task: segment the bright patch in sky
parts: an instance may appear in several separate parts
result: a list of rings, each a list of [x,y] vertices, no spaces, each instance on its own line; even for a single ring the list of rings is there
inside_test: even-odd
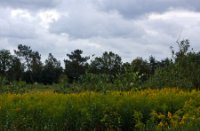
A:
[[[40,24],[44,27],[48,29],[49,28],[49,24],[50,24],[56,21],[60,18],[60,16],[59,12],[58,12],[55,10],[49,10],[47,11],[41,11],[38,15],[41,21],[40,20]]]
[[[31,20],[32,18],[30,13],[29,12],[29,11],[21,9],[15,9],[11,11],[11,17],[21,19],[27,19]]]

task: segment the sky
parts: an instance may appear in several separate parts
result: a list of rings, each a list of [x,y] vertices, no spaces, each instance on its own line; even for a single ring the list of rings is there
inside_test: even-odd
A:
[[[151,55],[159,59],[170,57],[170,46],[177,47],[176,40],[189,39],[193,48],[198,51],[200,50],[200,0],[0,0],[0,49],[4,49],[13,50],[17,48],[17,45],[22,44],[30,46],[33,50],[38,51],[42,56],[42,60],[46,59],[49,53],[52,53],[57,59],[62,60],[67,58],[66,55],[76,49],[81,49],[86,56],[95,54],[95,56],[100,56],[105,51],[111,51],[120,55],[124,62],[130,62],[137,57],[142,57],[147,60]]]

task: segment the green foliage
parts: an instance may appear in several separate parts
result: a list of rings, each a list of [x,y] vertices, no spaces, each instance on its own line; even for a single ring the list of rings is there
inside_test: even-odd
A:
[[[73,50],[75,51],[71,52],[71,54],[67,54],[68,58],[67,60],[64,60],[65,64],[65,73],[68,77],[69,82],[71,83],[75,80],[78,80],[80,76],[84,74],[86,69],[88,59],[90,58],[88,57],[83,57],[82,55],[83,51],[76,49],[78,50]]]
[[[113,82],[110,81],[110,77],[112,76],[105,74],[99,74],[87,73],[81,76],[79,82],[74,84],[76,88],[77,87],[82,89],[81,90],[99,91],[116,90],[121,90],[121,91],[125,90],[129,90],[134,89],[134,90],[139,89],[142,84],[141,77],[137,72],[126,71],[121,74],[116,75],[116,77],[113,77]]]
[[[200,89],[200,52],[195,52],[192,50],[190,50],[190,44],[189,40],[177,41],[178,49],[176,52],[171,46],[172,58],[168,58],[158,61],[152,56],[150,56],[148,61],[140,57],[135,58],[131,63],[122,63],[121,57],[119,55],[112,52],[104,52],[101,57],[96,57],[88,64],[89,57],[83,57],[83,51],[78,49],[74,51],[67,55],[68,59],[64,60],[65,68],[64,70],[62,69],[60,61],[59,61],[50,53],[48,58],[45,60],[45,64],[41,62],[41,56],[38,51],[34,51],[28,46],[20,44],[16,51],[14,49],[15,55],[11,55],[10,51],[4,49],[0,51],[0,76],[6,79],[7,84],[12,83],[15,81],[25,81],[32,84],[37,83],[42,83],[46,85],[54,84],[59,82],[57,86],[61,92],[86,90],[101,91],[106,92],[106,90],[137,90],[142,88],[140,87],[162,88],[165,87],[177,87],[191,89]],[[59,81],[60,75],[66,75],[68,79],[66,79],[61,82]]]
[[[58,82],[61,75],[62,71],[61,63],[50,53],[47,60],[46,59],[45,64],[42,71],[42,83],[47,84],[59,83]]]
[[[101,57],[97,57],[93,60],[91,61],[90,68],[90,72],[94,73],[95,74],[107,74],[109,77],[109,81],[113,83],[114,79],[116,76],[116,75],[120,73],[122,64],[121,57],[118,55],[112,52],[104,52],[102,56]]]
[[[184,78],[184,76],[178,72],[178,69],[174,66],[176,65],[171,65],[169,66],[164,68],[160,68],[156,70],[155,74],[151,77],[150,78],[144,85],[144,86],[148,88],[148,87],[155,88],[171,87],[175,87],[191,89],[193,86],[192,84],[188,79]]]
[[[26,92],[26,88],[28,87],[26,83],[22,81],[17,81],[19,82],[14,81],[11,83],[10,83],[5,79],[1,79],[0,82],[1,82],[0,87],[0,93],[20,93],[21,94]]]
[[[150,78],[146,83],[146,87],[160,87],[158,88],[165,87],[183,87],[188,89],[197,88],[195,89],[200,89],[200,64],[199,66],[200,58],[200,52],[189,51],[189,46],[190,48],[189,42],[188,40],[184,40],[179,42],[178,43],[179,49],[176,53],[172,48],[173,61],[175,61],[168,64],[167,65],[167,66],[159,68],[156,70],[154,75],[150,77]]]
[[[151,72],[150,67],[147,61],[143,60],[143,59],[139,57],[135,59],[131,62],[131,67],[130,67],[133,72],[138,72],[141,77],[141,79],[143,82],[147,80],[149,78],[150,72]]]
[[[6,72],[10,69],[12,57],[9,50],[0,50],[0,75],[6,75]]]
[[[128,90],[135,89],[133,90],[139,89],[139,88],[141,85],[142,84],[141,75],[140,76],[138,72],[129,71],[125,71],[123,74],[117,75],[119,76],[115,79],[114,83],[116,87],[117,85],[118,89],[123,90]]]
[[[110,83],[109,79],[110,80],[108,75],[106,74],[100,74],[86,73],[86,74],[81,76],[79,83],[79,87],[80,85],[82,89],[83,87],[83,90],[88,90],[99,91],[103,91],[111,89],[109,87],[109,81]]]
[[[50,92],[34,92],[22,94],[0,94],[0,129],[3,130],[90,130],[142,130],[175,130],[180,129],[184,130],[188,129],[193,130],[199,130],[200,128],[199,122],[200,118],[199,107],[200,107],[199,102],[200,100],[199,91],[194,91],[190,92],[177,89],[164,89],[160,90],[150,90],[122,92],[114,92],[114,91],[105,93],[85,92],[80,93],[64,94]]]
[[[41,78],[40,76],[41,76],[42,67],[41,56],[38,51],[32,51],[31,47],[24,45],[20,44],[19,46],[18,44],[18,49],[14,51],[18,58],[22,60],[23,62],[23,64],[25,68],[22,79],[29,83],[40,82]]]

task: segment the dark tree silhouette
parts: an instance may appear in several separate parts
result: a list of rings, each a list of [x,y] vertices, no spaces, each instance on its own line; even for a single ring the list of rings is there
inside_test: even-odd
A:
[[[50,52],[49,55],[47,59],[45,60],[45,64],[43,68],[42,75],[42,82],[45,84],[50,84],[57,83],[61,74],[62,74],[62,70],[64,69],[62,69],[60,61],[58,61]]]
[[[92,73],[98,73],[96,74],[100,73],[109,75],[111,83],[112,81],[113,83],[113,80],[116,76],[119,72],[120,73],[122,65],[121,57],[118,55],[112,52],[104,52],[102,56],[101,57],[97,57],[92,61],[91,62],[90,69]]]
[[[88,62],[89,58],[88,56],[84,57],[82,55],[83,51],[78,49],[76,51],[75,49],[72,53],[71,51],[71,54],[67,54],[68,59],[64,60],[65,66],[65,73],[68,77],[69,82],[71,83],[75,80],[78,80],[82,74],[83,75],[85,73],[87,65],[87,60]]]

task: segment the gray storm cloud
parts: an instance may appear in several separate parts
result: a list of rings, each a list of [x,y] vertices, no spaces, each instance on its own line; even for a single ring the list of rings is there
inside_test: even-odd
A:
[[[77,48],[83,50],[86,56],[94,54],[99,55],[105,51],[113,51],[121,56],[126,61],[130,61],[136,57],[140,56],[147,58],[151,55],[156,56],[156,58],[164,58],[170,55],[169,47],[175,43],[177,39],[189,38],[191,42],[191,46],[198,50],[200,49],[200,39],[198,35],[200,32],[200,1],[192,0],[189,2],[186,0],[126,0],[126,2],[121,0],[66,0],[17,0],[0,0],[0,49],[12,49],[16,48],[18,44],[26,44],[39,51],[42,55],[44,59],[51,51],[58,59],[63,60],[66,56],[66,54]]]
[[[4,7],[17,8],[21,8],[33,10],[52,8],[56,7],[61,1],[62,0],[0,0],[0,6]]]

